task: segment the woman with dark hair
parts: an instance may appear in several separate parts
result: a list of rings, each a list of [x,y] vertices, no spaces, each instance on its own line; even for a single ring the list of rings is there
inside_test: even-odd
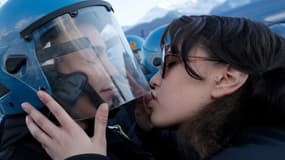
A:
[[[193,155],[187,152],[189,147],[194,147],[201,157],[216,157],[216,159],[284,159],[285,155],[282,151],[285,146],[285,107],[285,69],[285,44],[284,39],[274,34],[264,25],[242,18],[234,18],[210,16],[196,16],[188,17],[184,16],[176,20],[168,26],[162,39],[162,46],[164,46],[165,56],[164,65],[160,76],[156,75],[151,82],[153,89],[154,100],[150,104],[153,109],[151,117],[153,123],[158,126],[181,123],[177,136],[180,145],[186,155]],[[170,38],[171,44],[164,44]]]
[[[185,159],[192,159],[194,154],[192,148],[198,153],[201,159],[213,159],[217,160],[232,159],[257,159],[261,160],[270,159],[285,159],[285,75],[285,40],[272,32],[265,25],[243,18],[236,18],[212,16],[183,16],[173,21],[166,29],[161,40],[162,51],[164,55],[163,66],[160,72],[153,77],[150,82],[152,89],[152,98],[147,104],[152,110],[150,118],[153,125],[159,127],[180,126],[177,134],[179,147]],[[83,146],[71,146],[71,142],[82,137],[78,132],[79,128],[74,128],[71,132],[78,133],[75,137],[62,139],[50,133],[58,129],[27,103],[23,107],[28,114],[29,120],[27,124],[31,132],[43,145],[48,152],[56,157],[66,158],[74,156],[70,159],[85,158],[91,159],[97,154],[106,155],[106,144],[102,138],[104,134],[102,126],[107,125],[100,121],[100,116],[106,118],[107,112],[101,109],[98,110],[96,123],[99,127],[97,134],[98,138]],[[41,94],[40,99],[65,123],[61,124],[67,127],[75,123],[66,117],[59,117],[64,111],[46,94]],[[50,138],[67,145],[61,148],[54,141],[50,142]],[[76,149],[85,147],[85,149]],[[97,145],[89,145],[93,143]]]

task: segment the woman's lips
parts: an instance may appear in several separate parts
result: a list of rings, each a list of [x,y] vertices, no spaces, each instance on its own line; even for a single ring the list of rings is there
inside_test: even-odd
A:
[[[150,91],[149,94],[148,92],[145,96],[144,94],[144,98],[143,96],[145,104],[149,104],[147,103],[150,102],[152,100],[152,96]]]
[[[157,99],[156,98],[154,95],[155,95],[152,90],[151,92],[144,96],[144,103],[147,107],[152,108],[152,102]]]

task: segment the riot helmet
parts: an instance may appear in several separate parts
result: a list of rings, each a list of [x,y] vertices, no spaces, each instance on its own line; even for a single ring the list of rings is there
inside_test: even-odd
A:
[[[141,52],[143,43],[144,41],[144,39],[136,35],[128,35],[126,36],[129,44],[139,63],[140,63],[142,54]]]
[[[104,1],[98,0],[68,0],[60,1],[56,0],[40,1],[25,0],[25,1],[8,0],[0,3],[0,17],[1,21],[0,28],[0,58],[1,62],[0,77],[0,112],[5,115],[11,115],[24,113],[20,106],[25,100],[38,108],[45,107],[35,94],[39,89],[44,90],[53,96],[74,119],[84,119],[93,117],[97,107],[103,102],[107,102],[111,110],[144,95],[149,89],[147,81],[136,81],[136,78],[144,78],[144,74],[140,71],[140,67],[136,62],[135,57],[132,53],[125,36],[117,22],[113,14],[113,10],[110,4]]]
[[[161,49],[160,44],[160,40],[164,31],[167,26],[168,25],[162,25],[155,29],[151,32],[149,34],[146,38],[143,44],[142,51],[142,56],[141,63],[143,72],[145,76],[148,81],[154,76],[159,69],[161,65],[162,61]]]

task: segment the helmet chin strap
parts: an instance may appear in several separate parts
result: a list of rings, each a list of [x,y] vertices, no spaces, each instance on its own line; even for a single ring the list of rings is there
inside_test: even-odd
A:
[[[66,107],[73,107],[75,104],[84,93],[88,94],[90,99],[96,108],[105,101],[103,101],[103,100],[98,94],[90,85],[88,82],[88,78],[84,73],[80,72],[74,72],[70,74],[61,74],[60,78],[54,81],[53,88],[53,97],[62,105]]]

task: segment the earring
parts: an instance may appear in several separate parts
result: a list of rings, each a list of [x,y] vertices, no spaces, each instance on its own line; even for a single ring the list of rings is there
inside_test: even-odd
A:
[[[214,78],[214,81],[217,83],[215,84],[219,84],[221,80],[221,77],[217,76]]]

